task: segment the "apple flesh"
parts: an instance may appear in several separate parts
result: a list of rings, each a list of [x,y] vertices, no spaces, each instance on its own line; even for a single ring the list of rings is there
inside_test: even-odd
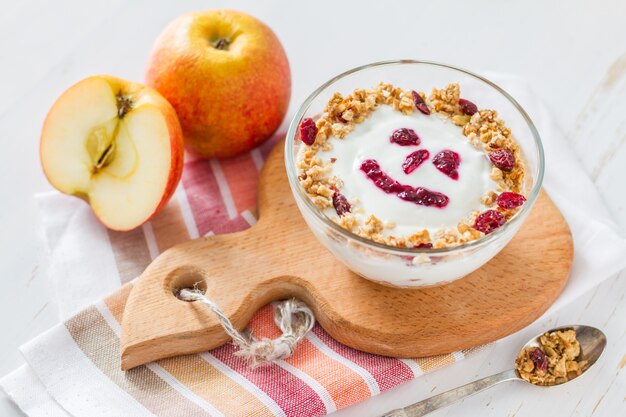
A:
[[[249,150],[269,138],[280,125],[288,108],[291,90],[291,80],[289,64],[283,47],[271,29],[263,23],[249,15],[231,10],[210,10],[183,15],[172,22],[161,34],[156,42],[147,67],[146,84],[158,90],[175,108],[183,129],[186,147],[195,154],[207,158],[228,158]]]
[[[157,91],[143,85],[108,76],[93,76],[80,81],[61,95],[50,110],[44,123],[40,145],[40,156],[44,172],[50,183],[61,192],[82,198],[90,204],[97,218],[108,228],[121,231],[135,228],[148,220],[165,205],[174,192],[181,176],[184,156],[182,131],[174,109]]]

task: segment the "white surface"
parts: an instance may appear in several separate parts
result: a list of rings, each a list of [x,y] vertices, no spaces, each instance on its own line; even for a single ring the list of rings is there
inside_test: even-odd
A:
[[[517,2],[459,1],[385,3],[371,2],[267,2],[162,2],[112,0],[100,3],[73,1],[42,2],[1,0],[0,23],[0,97],[0,141],[1,145],[0,187],[3,197],[0,204],[0,271],[2,290],[0,294],[0,329],[2,333],[0,374],[5,374],[22,363],[16,348],[57,321],[55,306],[51,304],[44,280],[36,274],[41,253],[33,193],[49,188],[39,169],[37,146],[40,126],[48,107],[68,85],[90,74],[105,73],[141,81],[144,64],[153,40],[166,23],[182,12],[210,7],[227,7],[247,11],[269,24],[283,42],[291,62],[294,83],[291,110],[314,88],[341,70],[371,61],[403,57],[439,60],[475,70],[485,69],[516,74],[528,80],[549,106],[566,132],[620,225],[626,227],[626,199],[623,189],[623,166],[626,161],[625,130],[623,119],[626,89],[600,83],[612,63],[624,52],[626,2],[620,1]],[[626,352],[623,318],[626,314],[626,273],[620,278],[609,281],[548,320],[538,323],[475,357],[338,413],[345,416],[372,415],[419,399],[505,368],[514,355],[513,345],[554,324],[582,322],[602,327],[610,339],[606,355],[585,379],[556,388],[544,389],[520,385],[504,385],[434,415],[439,416],[527,416],[544,415],[611,416],[625,413],[626,372],[619,366]],[[589,100],[594,90],[597,104],[613,99],[613,125],[600,126],[612,115],[594,113]],[[4,398],[0,403],[0,416],[22,415]],[[323,56],[319,65],[312,61]],[[586,140],[593,133],[594,143]]]

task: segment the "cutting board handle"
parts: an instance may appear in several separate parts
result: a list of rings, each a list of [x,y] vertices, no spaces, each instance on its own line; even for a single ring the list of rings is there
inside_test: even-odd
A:
[[[121,344],[123,369],[127,369],[168,355],[195,352],[201,347],[205,350],[220,346],[230,340],[217,318],[203,303],[182,301],[176,295],[181,288],[198,288],[220,308],[238,330],[242,330],[256,311],[271,301],[294,297],[314,302],[307,292],[305,282],[277,264],[278,258],[271,243],[264,239],[263,224],[258,224],[248,230],[232,234],[212,236],[181,244],[169,249],[154,260],[141,276],[129,297],[123,318]],[[253,268],[242,268],[243,264],[256,266]],[[289,256],[283,250],[280,255]]]

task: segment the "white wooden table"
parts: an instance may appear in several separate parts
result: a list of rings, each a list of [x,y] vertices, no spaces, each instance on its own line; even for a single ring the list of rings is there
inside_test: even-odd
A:
[[[624,187],[626,158],[626,31],[626,3],[622,0],[549,2],[543,1],[413,1],[409,2],[337,1],[298,2],[294,1],[202,1],[168,2],[111,0],[99,2],[64,0],[49,2],[0,0],[0,333],[0,376],[23,364],[16,347],[58,322],[56,308],[42,276],[37,274],[42,251],[33,193],[49,189],[38,162],[38,138],[45,113],[56,97],[70,84],[90,74],[107,73],[141,82],[144,65],[153,40],[166,23],[183,12],[212,7],[226,7],[249,12],[269,24],[283,42],[291,62],[293,81],[292,112],[308,93],[331,76],[353,66],[382,59],[417,58],[447,62],[478,71],[488,70],[510,73],[527,79],[549,106],[594,179],[618,223],[626,230],[626,195]],[[534,334],[556,324],[583,322],[601,327],[609,336],[609,345],[601,363],[583,380],[548,390],[517,383],[503,385],[434,414],[438,416],[626,416],[626,300],[626,273],[620,274],[551,317],[533,325],[469,359],[337,413],[342,416],[374,415],[510,367],[516,346]],[[0,394],[0,415],[10,417],[23,415]],[[598,114],[598,103],[613,102],[610,114]],[[313,55],[324,59],[322,64],[312,62]],[[590,132],[595,132],[593,144],[586,140]],[[603,128],[598,123],[601,118],[607,123]]]

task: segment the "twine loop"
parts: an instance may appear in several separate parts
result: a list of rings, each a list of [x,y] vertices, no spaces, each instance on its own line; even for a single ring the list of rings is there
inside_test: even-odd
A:
[[[301,301],[294,298],[272,303],[275,312],[274,321],[283,333],[275,339],[264,338],[258,339],[248,330],[239,332],[228,318],[214,302],[198,289],[183,288],[178,293],[178,297],[185,301],[198,301],[206,305],[216,315],[227,334],[233,339],[233,343],[240,349],[234,355],[245,358],[249,364],[253,368],[266,363],[286,358],[292,355],[297,345],[313,327],[315,320],[313,313],[307,305]]]

